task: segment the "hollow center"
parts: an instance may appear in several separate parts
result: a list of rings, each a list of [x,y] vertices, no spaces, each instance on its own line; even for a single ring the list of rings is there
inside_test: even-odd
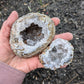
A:
[[[67,54],[67,49],[64,49],[63,45],[59,44],[59,45],[53,47],[51,51],[49,51],[50,57],[52,61],[58,60],[57,61],[61,62],[61,61]]]
[[[32,23],[29,27],[25,28],[24,30],[20,32],[20,35],[22,35],[23,41],[24,43],[29,45],[32,46],[33,46],[38,42],[44,37],[44,34],[42,34],[42,27],[40,27],[36,24]]]

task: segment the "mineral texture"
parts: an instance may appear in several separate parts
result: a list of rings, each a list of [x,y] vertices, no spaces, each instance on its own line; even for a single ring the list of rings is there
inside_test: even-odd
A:
[[[49,69],[54,70],[63,66],[66,66],[72,62],[73,56],[73,51],[74,49],[70,42],[69,42],[66,40],[58,38],[59,39],[54,40],[47,49],[46,48],[42,54],[40,54],[39,58],[41,63],[43,64],[45,68],[51,68]]]
[[[54,37],[55,33],[55,26],[53,21],[47,16],[43,14],[37,13],[30,13],[21,17],[17,20],[16,21],[13,25],[11,29],[10,40],[10,45],[13,51],[17,56],[23,57],[27,58],[25,57],[30,57],[35,55],[41,52],[50,44]]]

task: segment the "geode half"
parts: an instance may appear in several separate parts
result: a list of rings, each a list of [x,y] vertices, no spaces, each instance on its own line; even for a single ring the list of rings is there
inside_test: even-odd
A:
[[[12,49],[15,54],[21,57],[30,57],[39,53],[43,51],[50,43],[53,39],[55,34],[55,26],[53,21],[47,16],[43,14],[37,13],[30,13],[21,17],[17,20],[16,21],[13,25],[11,29],[10,40],[10,45]]]
[[[54,40],[47,49],[44,50],[42,54],[40,54],[39,58],[41,63],[43,64],[45,68],[50,68],[52,70],[56,70],[57,68],[61,68],[62,66],[66,66],[71,63],[73,58],[73,54],[74,52],[73,51],[74,49],[70,42],[69,42],[66,40],[59,38],[55,40]]]

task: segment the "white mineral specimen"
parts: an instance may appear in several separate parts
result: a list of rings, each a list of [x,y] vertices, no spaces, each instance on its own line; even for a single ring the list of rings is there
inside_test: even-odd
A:
[[[70,42],[69,42],[66,40],[59,38],[55,40],[54,40],[47,49],[45,49],[43,53],[39,56],[39,58],[41,62],[44,66],[46,68],[51,68],[49,69],[54,70],[61,67],[62,66],[67,65],[71,63],[73,58],[73,51],[74,49]]]
[[[18,19],[13,25],[11,30],[10,39],[10,45],[12,49],[15,54],[21,57],[30,57],[36,54],[37,54],[47,47],[53,39],[55,34],[55,26],[53,21],[47,16],[43,14],[37,13],[30,13],[28,14],[23,16]]]

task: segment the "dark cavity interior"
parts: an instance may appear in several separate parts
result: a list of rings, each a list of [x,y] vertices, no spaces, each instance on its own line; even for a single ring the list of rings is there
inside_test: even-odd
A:
[[[20,35],[22,35],[23,41],[24,43],[29,45],[32,46],[33,46],[44,37],[44,34],[42,34],[42,27],[40,27],[36,24],[32,23],[29,27],[25,28],[24,30],[20,32]],[[30,40],[27,40],[28,39]]]
[[[49,50],[49,55],[51,56],[49,56],[53,62],[54,61],[57,59],[59,59],[61,62],[61,58],[62,60],[65,56],[66,55],[67,55],[68,50],[63,48],[63,45],[59,44],[58,46],[54,46],[50,52]]]

